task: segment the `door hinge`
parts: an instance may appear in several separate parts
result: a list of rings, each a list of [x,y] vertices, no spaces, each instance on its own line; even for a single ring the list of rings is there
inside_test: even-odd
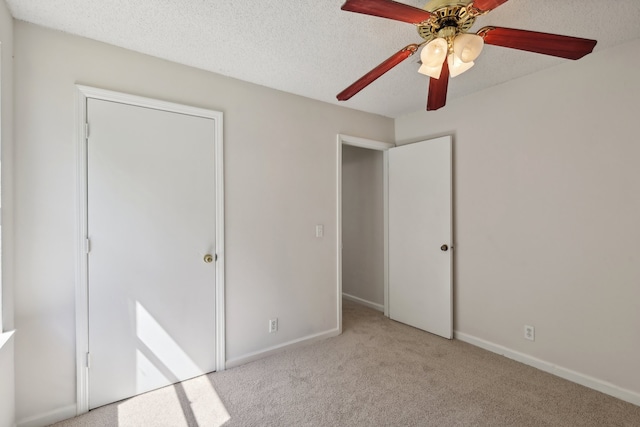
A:
[[[87,139],[88,141],[89,135],[89,123],[85,123],[85,139]]]
[[[89,368],[90,368],[90,354],[88,351],[86,354],[86,367]]]
[[[85,240],[85,253],[88,254],[90,253],[91,247],[90,240],[91,239],[87,238]]]

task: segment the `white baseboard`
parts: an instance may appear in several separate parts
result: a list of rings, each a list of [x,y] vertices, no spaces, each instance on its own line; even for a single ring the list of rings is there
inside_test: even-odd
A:
[[[227,360],[225,366],[226,369],[232,368],[238,366],[275,354],[279,353],[286,350],[315,342],[339,335],[340,331],[338,328],[304,337],[258,351],[233,359]]]
[[[40,427],[47,426],[66,419],[72,418],[76,416],[77,406],[74,404],[51,411],[47,413],[29,417],[17,422],[17,427]]]
[[[565,379],[636,405],[640,406],[640,393],[625,389],[608,382],[574,371],[534,357],[482,339],[463,333],[456,331],[454,334],[454,338],[522,363]]]
[[[360,304],[379,311],[384,312],[384,306],[385,305],[372,302],[355,296],[349,294],[343,293],[342,295],[343,299],[349,300]]]

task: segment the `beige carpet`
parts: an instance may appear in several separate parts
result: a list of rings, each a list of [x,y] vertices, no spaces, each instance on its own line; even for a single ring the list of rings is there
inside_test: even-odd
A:
[[[219,373],[215,373],[97,409],[79,417],[56,424],[60,427],[83,426],[342,426],[640,426],[640,407],[616,399],[461,342],[446,340],[387,319],[378,312],[345,300],[343,335],[286,352]]]

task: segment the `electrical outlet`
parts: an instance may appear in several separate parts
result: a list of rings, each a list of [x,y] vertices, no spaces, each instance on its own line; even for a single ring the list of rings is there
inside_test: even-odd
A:
[[[269,320],[269,333],[277,332],[278,328],[278,319],[276,318]]]
[[[524,338],[531,341],[535,341],[535,330],[534,326],[526,325],[524,327]]]

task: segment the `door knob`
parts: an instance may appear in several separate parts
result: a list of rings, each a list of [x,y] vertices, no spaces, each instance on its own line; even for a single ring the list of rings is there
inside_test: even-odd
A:
[[[441,249],[441,250],[446,252],[448,250],[448,246],[445,244],[443,245],[442,245],[440,249]]]
[[[204,262],[207,263],[212,263],[213,261],[213,256],[210,254],[206,254],[204,257]]]

